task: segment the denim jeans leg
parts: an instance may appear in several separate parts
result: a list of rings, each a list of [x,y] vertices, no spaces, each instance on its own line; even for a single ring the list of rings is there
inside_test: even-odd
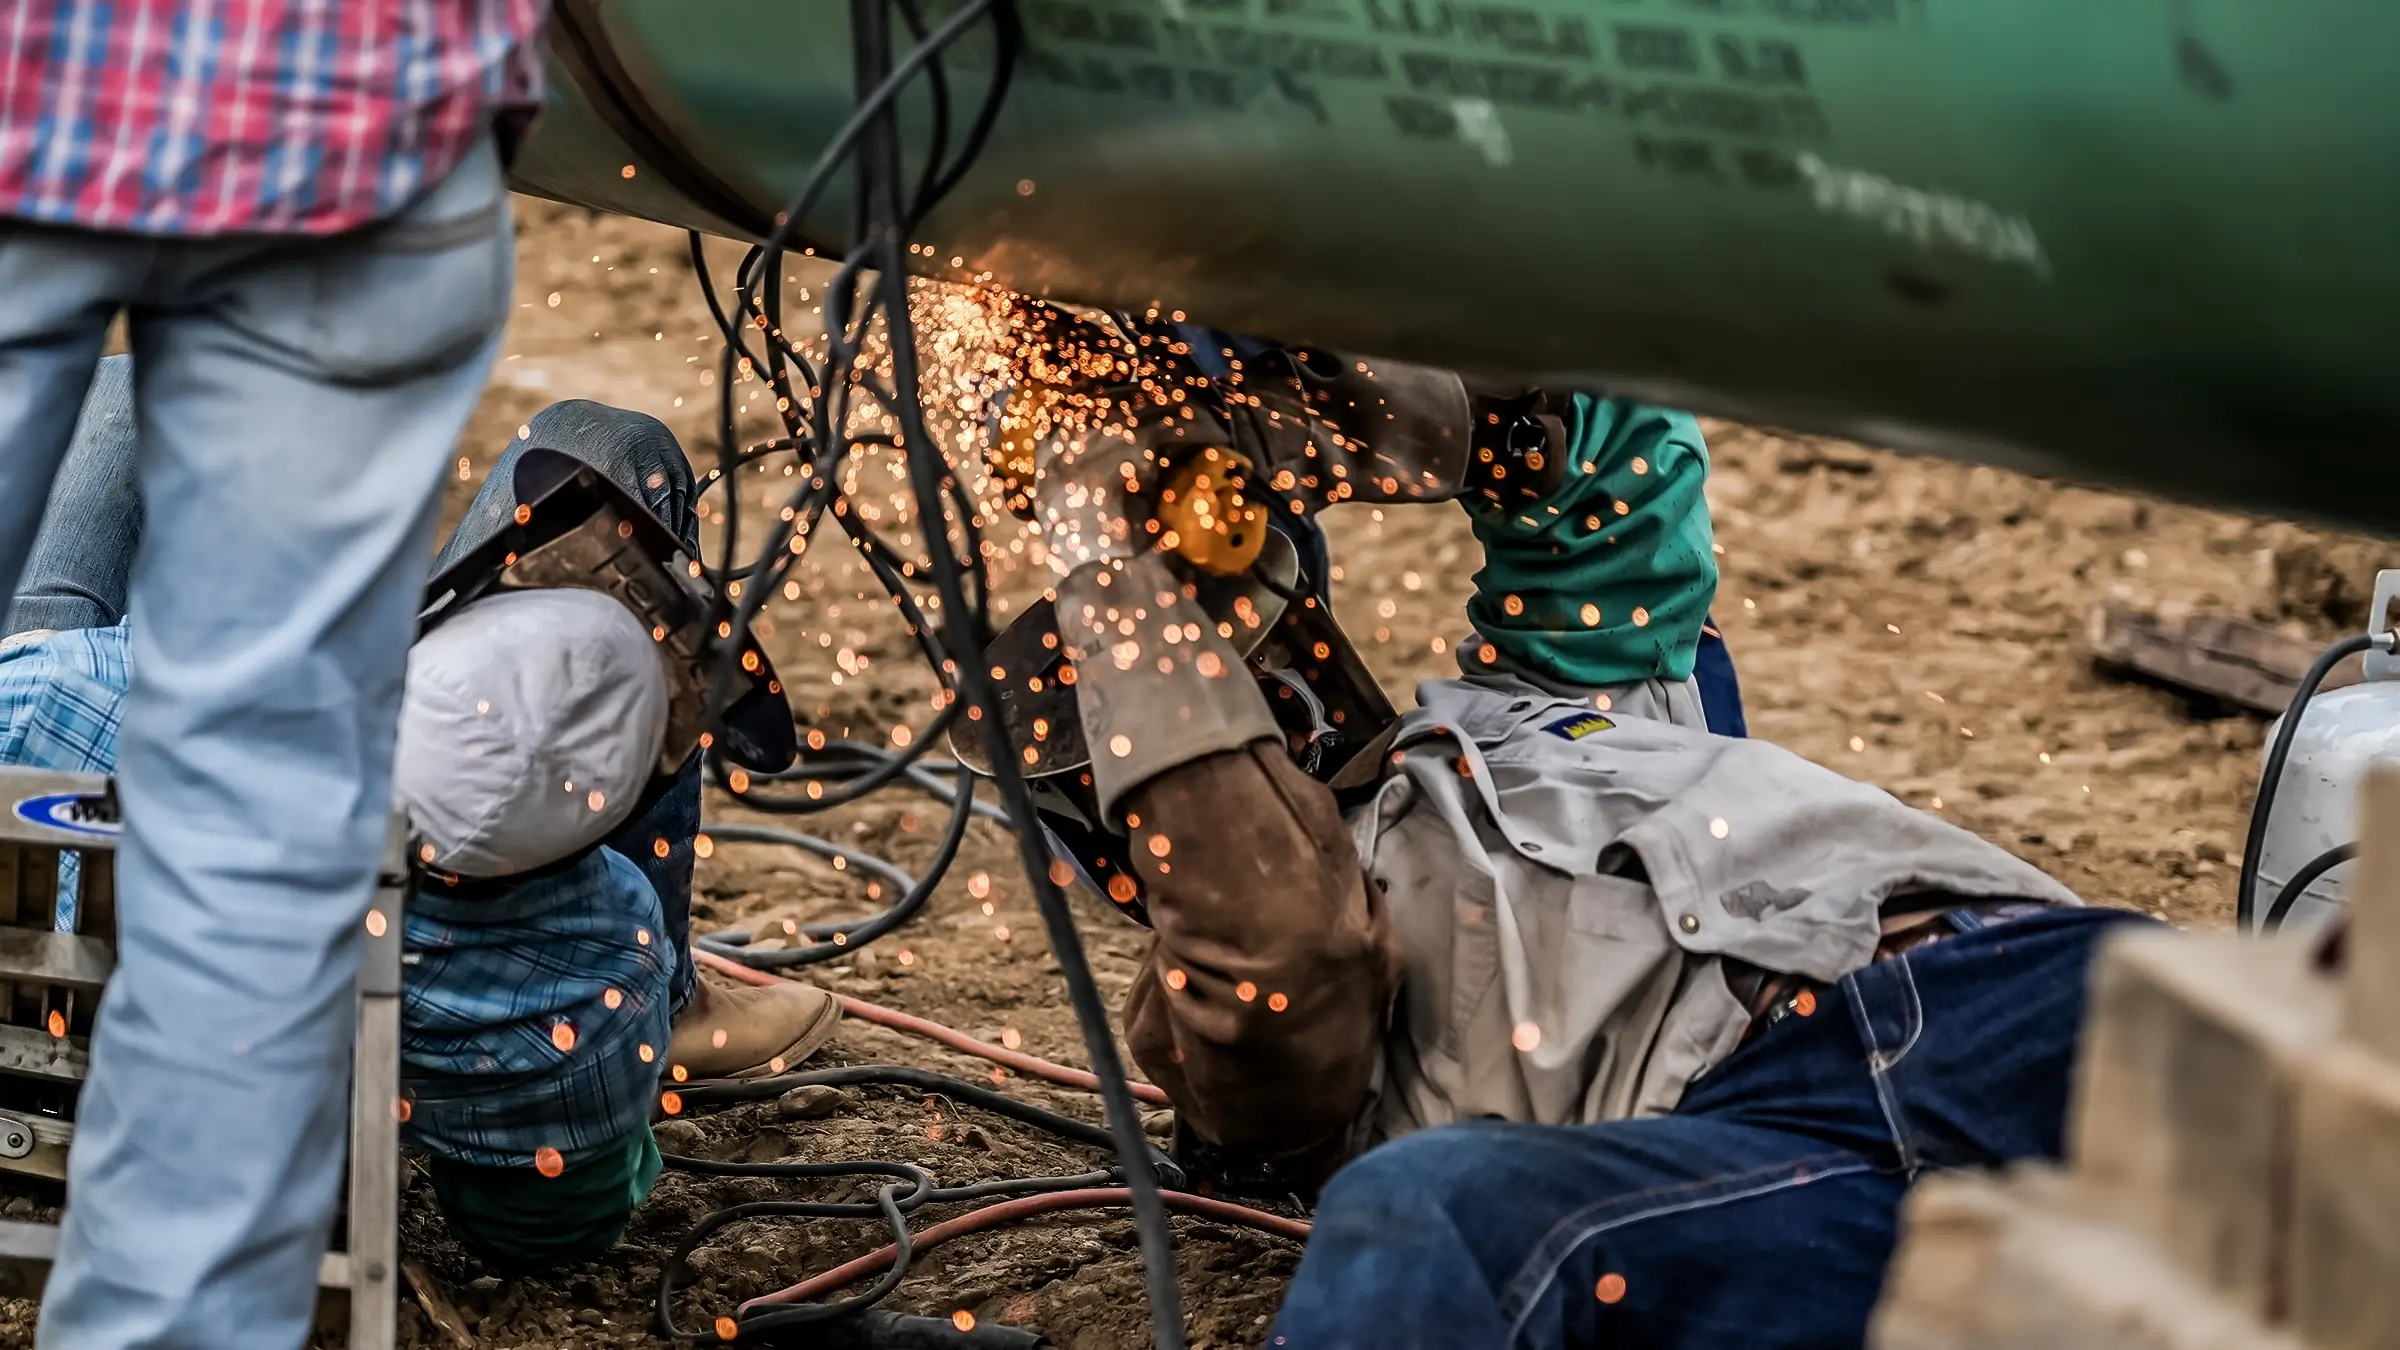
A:
[[[1292,1350],[1500,1350],[1504,1347],[1610,1346],[1666,1350],[1816,1350],[1859,1343],[1892,1243],[1902,1179],[1864,1158],[1802,1136],[1702,1118],[1666,1117],[1579,1127],[1477,1123],[1425,1131],[1381,1146],[1339,1172],[1321,1199],[1308,1249],[1266,1345]]]
[[[6,634],[112,626],[124,617],[132,561],[141,536],[141,511],[136,483],[137,451],[130,356],[103,358],[94,373],[66,455],[52,483],[42,523],[18,583],[6,622]]]
[[[71,232],[21,226],[0,238],[0,337],[0,594],[15,595],[37,537],[54,481],[76,431],[78,417],[121,297],[147,264],[141,246],[123,241],[91,242]]]
[[[659,895],[665,931],[679,958],[672,991],[672,1006],[678,1013],[688,1001],[697,978],[697,966],[691,955],[692,893],[695,862],[694,847],[702,816],[702,757],[695,753],[660,797],[612,835],[606,844],[632,861]]]
[[[508,200],[495,154],[486,146],[389,226],[318,241],[192,241],[163,244],[131,316],[146,534],[131,580],[132,683],[121,738],[120,952],[115,978],[98,1014],[61,1242],[40,1325],[41,1346],[292,1347],[305,1342],[343,1164],[354,979],[362,924],[387,830],[399,697],[442,472],[481,389],[507,313],[513,256]]]

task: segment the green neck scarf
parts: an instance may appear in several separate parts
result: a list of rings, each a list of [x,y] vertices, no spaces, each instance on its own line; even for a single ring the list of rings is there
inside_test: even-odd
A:
[[[1503,509],[1469,499],[1472,525],[1486,552],[1467,611],[1482,639],[1496,649],[1497,662],[1561,684],[1594,687],[1690,677],[1701,628],[1713,601],[1717,580],[1711,523],[1703,490],[1708,464],[1703,434],[1690,415],[1649,405],[1574,394],[1565,418],[1569,458],[1560,487],[1538,502]]]

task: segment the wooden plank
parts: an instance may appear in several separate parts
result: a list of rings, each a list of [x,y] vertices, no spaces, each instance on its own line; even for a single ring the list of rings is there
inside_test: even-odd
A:
[[[365,919],[365,936],[358,970],[351,1120],[348,1253],[351,1276],[349,1350],[396,1350],[397,1291],[401,1275],[398,1243],[401,1007],[403,990],[403,907],[410,876],[404,861],[405,827],[396,817],[387,840],[381,879]]]
[[[2400,1062],[2400,766],[2381,764],[2372,767],[2363,788],[2359,814],[2360,857],[2354,865],[2349,889],[2351,926],[2347,941],[2347,972],[2344,984],[2344,1034],[2392,1061]]]
[[[2300,1350],[2300,1340],[2254,1319],[2135,1235],[2090,1215],[2065,1179],[2022,1167],[2003,1176],[1958,1171],[1930,1177],[1911,1190],[1903,1211],[1902,1239],[1867,1339],[1869,1350]]]
[[[2095,964],[2071,1116],[2069,1156],[2075,1164],[2077,1185],[2111,1221],[2140,1237],[2233,1305],[2255,1316],[2273,1317],[2283,1304],[2291,1139],[2305,1063],[2340,1034],[2343,996],[2338,984],[2313,970],[2313,943],[2297,936],[2265,940],[2233,934],[2136,931],[2110,939]]]
[[[0,980],[53,985],[89,991],[100,991],[114,970],[114,945],[110,942],[77,934],[0,927]]]
[[[58,1251],[60,1231],[56,1225],[12,1220],[0,1220],[0,1297],[39,1298]],[[321,1260],[318,1278],[321,1305],[328,1300],[338,1300],[347,1292],[350,1282],[348,1263],[340,1253],[329,1253]]]
[[[2203,612],[2155,613],[2116,599],[2094,608],[2087,623],[2088,644],[2096,660],[2192,692],[2267,714],[2281,714],[2322,646],[2248,620]],[[2339,666],[2322,687],[2338,688],[2360,679],[2356,662]]]
[[[80,1082],[88,1076],[88,1050],[84,1044],[73,1038],[54,1038],[46,1029],[0,1024],[0,1073],[11,1073],[64,1082]]]

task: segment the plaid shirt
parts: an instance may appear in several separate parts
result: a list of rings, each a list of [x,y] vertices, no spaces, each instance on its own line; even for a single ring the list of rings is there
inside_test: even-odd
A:
[[[648,1121],[671,1030],[671,995],[678,957],[663,933],[660,897],[631,860],[602,847],[537,876],[465,900],[427,888],[411,901],[405,920],[406,977],[402,1044],[410,1142],[451,1160],[486,1166],[532,1165],[540,1148],[556,1148],[568,1165],[622,1147],[624,1135]],[[69,771],[112,773],[129,676],[128,625],[23,635],[0,642],[0,763]],[[71,925],[73,874],[62,870],[61,928]]]
[[[539,35],[548,0],[11,0],[0,8],[0,214],[43,223],[157,235],[330,234],[390,217],[447,174],[505,110],[532,107],[540,97]]]

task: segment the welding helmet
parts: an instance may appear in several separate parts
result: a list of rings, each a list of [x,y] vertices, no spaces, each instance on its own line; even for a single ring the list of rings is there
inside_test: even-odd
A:
[[[421,638],[479,599],[511,591],[566,588],[601,592],[619,601],[649,632],[664,666],[670,705],[656,754],[653,793],[674,777],[706,738],[710,686],[729,647],[736,663],[735,677],[714,743],[731,763],[768,774],[789,767],[798,754],[794,726],[782,685],[754,637],[717,619],[719,594],[698,558],[643,503],[579,458],[543,446],[521,453],[514,469],[515,512],[496,534],[447,567],[430,582],[418,624]]]
[[[1332,614],[1328,587],[1331,568],[1325,536],[1312,517],[1268,512],[1265,544],[1248,571],[1224,576],[1184,566],[1170,553],[1170,565],[1186,573],[1197,604],[1224,629],[1284,733],[1286,751],[1303,771],[1330,785],[1359,776],[1346,772],[1380,742],[1398,715]],[[1073,868],[1082,884],[1146,926],[1145,884],[1133,864],[1122,823],[1101,817],[1073,682],[1058,678],[1068,662],[1050,600],[1023,611],[989,646],[985,657],[998,671],[1001,723],[1032,793],[1050,853]],[[988,777],[993,769],[980,728],[961,722],[951,728],[951,751],[973,771]]]

